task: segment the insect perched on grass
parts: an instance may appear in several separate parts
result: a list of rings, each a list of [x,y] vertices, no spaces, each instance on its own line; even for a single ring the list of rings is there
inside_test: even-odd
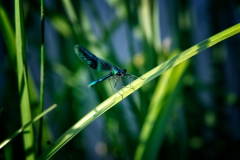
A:
[[[100,58],[99,58],[93,54],[83,47],[79,45],[75,45],[74,50],[78,57],[87,65],[92,68],[97,70],[98,71],[110,71],[110,73],[103,77],[90,83],[87,87],[91,87],[111,77],[113,77],[115,81],[114,88],[115,88],[118,81],[120,81],[122,84],[121,77],[122,77],[126,76],[129,77],[139,78],[137,76],[125,73],[127,72],[126,69],[121,69]],[[110,84],[111,86],[111,83]]]

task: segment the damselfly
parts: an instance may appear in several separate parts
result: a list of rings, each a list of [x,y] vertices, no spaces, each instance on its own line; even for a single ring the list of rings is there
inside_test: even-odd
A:
[[[123,76],[138,78],[137,76],[125,73],[128,71],[125,69],[121,69],[100,58],[96,56],[89,51],[83,47],[79,45],[75,45],[74,50],[78,57],[87,65],[92,68],[97,70],[98,71],[110,71],[110,73],[103,77],[90,83],[87,87],[91,87],[98,83],[99,83],[111,77],[113,77],[115,80],[114,88],[115,88],[118,81],[121,81],[121,77],[125,77]]]

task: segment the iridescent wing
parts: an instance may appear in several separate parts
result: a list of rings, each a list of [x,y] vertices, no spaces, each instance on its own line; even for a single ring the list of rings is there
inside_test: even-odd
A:
[[[111,70],[113,66],[109,63],[106,61],[100,58],[99,58],[93,54],[83,47],[79,45],[75,45],[74,49],[76,54],[77,54],[77,55],[84,63],[90,67],[99,71],[111,71]]]

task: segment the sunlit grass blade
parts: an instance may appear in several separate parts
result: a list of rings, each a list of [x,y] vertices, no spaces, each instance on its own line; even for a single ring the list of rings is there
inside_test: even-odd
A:
[[[190,61],[185,61],[174,68],[169,70],[162,75],[153,95],[153,97],[149,107],[148,113],[144,122],[140,136],[139,143],[135,155],[135,160],[142,159],[156,159],[159,148],[161,146],[165,133],[165,129],[168,118],[169,119],[172,108],[177,96],[178,95],[182,76],[186,69]]]
[[[28,123],[31,119],[31,111],[30,107],[29,96],[27,78],[27,72],[26,67],[27,69],[26,60],[26,50],[25,37],[24,26],[23,5],[21,0],[15,0],[15,14],[16,40],[16,51],[17,57],[16,55],[17,62],[17,66],[18,84],[20,100],[21,121],[23,126]],[[34,144],[34,137],[32,125],[30,125],[24,130],[27,131],[23,133],[23,139],[24,149],[26,152],[26,159],[35,159]]]
[[[37,116],[31,121],[27,123],[23,126],[10,136],[2,142],[0,144],[0,149],[2,148],[10,142],[18,135],[23,132],[25,128],[26,128],[33,123],[37,121],[44,116],[57,107],[57,105],[55,104],[51,106],[46,110]]]
[[[15,64],[16,60],[16,45],[14,32],[13,27],[11,24],[11,21],[4,8],[0,5],[0,21],[2,22],[0,26],[0,31],[3,37],[4,41],[6,45],[6,48],[10,57],[12,64]],[[29,91],[31,96],[30,97],[30,101],[32,102],[36,102],[37,100],[37,90],[34,83],[31,73],[29,71],[28,75],[28,79]],[[17,70],[16,65],[12,65],[15,71]]]
[[[151,7],[149,1],[145,0],[142,0],[142,4],[140,6],[138,11],[139,21],[140,25],[147,42],[149,43],[147,44],[153,44],[153,34],[152,29],[153,29],[152,25],[153,23],[153,19],[151,18],[150,17],[152,17],[151,14]],[[146,18],[144,17],[148,17],[150,18]]]
[[[69,141],[83,129],[89,124],[93,121],[112,107],[132,93],[141,87],[160,75],[168,70],[190,58],[200,52],[214,45],[215,44],[220,42],[240,32],[240,24],[238,24],[225,30],[190,48],[168,60],[151,70],[139,78],[134,81],[130,84],[110,97],[95,108],[86,115],[81,119],[74,125],[69,129],[46,150],[38,159],[47,159],[51,157]]]

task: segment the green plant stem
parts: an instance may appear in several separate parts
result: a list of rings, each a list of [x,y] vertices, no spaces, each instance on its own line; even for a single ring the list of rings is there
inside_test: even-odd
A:
[[[18,83],[19,92],[20,100],[20,104],[21,118],[22,126],[26,125],[30,120],[31,122],[31,114],[29,98],[28,85],[27,81],[26,56],[26,51],[24,27],[23,8],[22,0],[15,0],[15,17],[16,37],[16,48],[17,58],[16,56],[17,61],[17,65]],[[35,159],[34,144],[34,138],[32,125],[30,125],[24,129],[27,131],[23,133],[23,140],[26,159]]]
[[[40,85],[40,109],[42,113],[44,110],[44,85],[45,87],[44,78],[44,64],[45,60],[44,45],[44,17],[45,19],[44,10],[44,0],[41,0],[41,62]],[[38,155],[41,155],[42,150],[41,141],[42,143],[42,138],[43,122],[43,117],[42,119],[41,117],[39,126],[38,143]]]

